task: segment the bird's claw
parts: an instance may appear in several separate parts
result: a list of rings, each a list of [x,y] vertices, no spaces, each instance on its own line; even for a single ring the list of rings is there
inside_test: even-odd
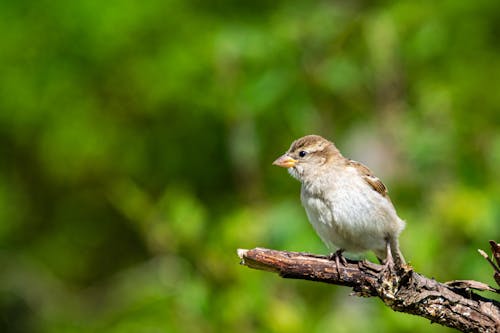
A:
[[[341,254],[345,251],[342,249],[338,249],[338,250],[330,254],[328,257],[329,260],[335,260],[336,265],[339,279],[341,278],[341,269],[343,272],[344,268],[341,268],[340,262],[341,263],[342,261],[342,266],[343,266],[347,265],[347,261],[345,257]]]
[[[383,267],[382,271],[385,272],[387,272],[389,275],[390,276],[394,275],[396,272],[396,267],[394,262],[392,258],[392,256],[388,256],[386,260],[384,262],[382,266]]]

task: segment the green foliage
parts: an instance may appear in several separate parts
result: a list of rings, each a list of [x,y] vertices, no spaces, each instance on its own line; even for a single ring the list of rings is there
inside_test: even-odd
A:
[[[366,162],[388,184],[394,204],[408,225],[401,238],[402,250],[418,271],[440,280],[475,279],[492,283],[491,270],[475,251],[486,246],[489,239],[500,240],[500,184],[497,177],[500,160],[500,102],[499,21],[500,3],[493,1],[457,2],[405,1],[371,4],[336,2],[131,1],[5,1],[0,3],[0,137],[2,141],[0,171],[0,332],[321,332],[384,331],[388,332],[449,331],[419,318],[392,312],[377,301],[348,297],[348,289],[299,281],[284,281],[275,276],[239,267],[235,249],[259,247],[326,253],[299,204],[298,183],[270,164],[298,136],[316,132],[334,140],[347,156]]]

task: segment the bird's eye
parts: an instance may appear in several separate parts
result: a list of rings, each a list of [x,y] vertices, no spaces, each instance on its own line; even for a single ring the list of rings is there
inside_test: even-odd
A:
[[[300,157],[305,157],[307,154],[307,152],[303,150],[304,151],[300,151],[299,154]]]

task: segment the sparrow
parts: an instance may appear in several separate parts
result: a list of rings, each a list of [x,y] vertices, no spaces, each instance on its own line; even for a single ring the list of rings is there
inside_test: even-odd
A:
[[[405,222],[399,218],[389,197],[386,186],[364,165],[343,156],[333,143],[318,135],[307,135],[293,142],[287,152],[273,162],[273,164],[287,169],[292,176],[301,182],[301,201],[310,222],[318,235],[332,253],[331,258],[335,258],[338,266],[340,257],[345,264],[345,258],[341,256],[344,251],[355,253],[373,251],[381,263],[388,267],[392,265],[399,267],[406,263],[400,250],[398,238],[405,226]]]

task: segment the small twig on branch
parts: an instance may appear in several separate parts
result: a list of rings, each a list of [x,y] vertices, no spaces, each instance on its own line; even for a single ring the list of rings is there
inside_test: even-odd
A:
[[[478,249],[478,251],[488,262],[493,268],[494,270],[494,276],[493,276],[497,284],[500,286],[500,267],[499,269],[500,263],[500,244],[499,244],[492,240],[489,241],[490,244],[493,257],[496,261],[496,265],[489,257],[486,253],[486,252],[480,249]]]
[[[434,322],[465,332],[500,332],[500,303],[494,300],[488,299],[474,293],[471,289],[486,290],[495,290],[485,284],[477,281],[463,280],[452,281],[447,284],[437,282],[413,271],[410,266],[406,266],[397,272],[385,271],[382,266],[365,261],[355,261],[347,259],[346,264],[338,268],[335,262],[324,256],[305,253],[281,251],[259,248],[249,250],[239,249],[238,253],[242,264],[248,267],[277,273],[284,278],[302,279],[352,287],[356,296],[378,297],[388,306],[397,311],[417,315],[428,319]]]

